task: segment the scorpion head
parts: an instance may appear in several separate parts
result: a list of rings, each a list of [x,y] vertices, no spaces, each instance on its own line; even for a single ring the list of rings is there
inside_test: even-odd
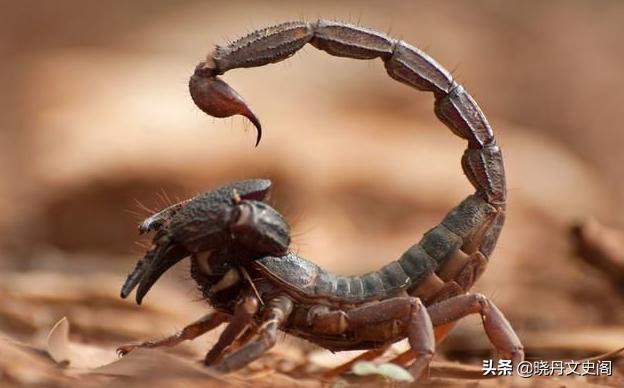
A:
[[[234,264],[256,259],[265,256],[281,256],[286,254],[290,241],[289,225],[278,212],[260,200],[267,196],[268,188],[263,187],[261,191],[252,184],[267,182],[262,180],[238,182],[198,196],[175,206],[175,214],[167,214],[165,208],[157,225],[152,247],[137,264],[134,270],[128,277],[121,290],[121,297],[126,298],[137,285],[136,301],[140,304],[143,298],[156,281],[171,267],[186,257],[193,256],[212,257],[211,252],[243,252],[244,257],[225,257]],[[213,255],[223,260],[223,254]]]

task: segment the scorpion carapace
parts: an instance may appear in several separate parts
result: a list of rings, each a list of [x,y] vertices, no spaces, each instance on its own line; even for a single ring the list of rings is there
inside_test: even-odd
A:
[[[456,321],[469,314],[480,314],[488,337],[502,356],[518,363],[524,356],[522,344],[501,312],[487,297],[467,292],[484,270],[495,245],[505,219],[506,188],[502,154],[494,139],[493,131],[478,105],[441,65],[415,47],[372,30],[333,21],[320,20],[316,22],[287,22],[256,31],[224,47],[219,47],[197,67],[190,81],[191,96],[200,109],[212,116],[225,117],[240,114],[251,119],[261,136],[260,123],[241,97],[217,76],[235,68],[260,66],[287,59],[308,43],[333,55],[358,59],[381,58],[390,77],[419,90],[432,92],[435,98],[435,115],[455,133],[467,141],[468,146],[462,158],[462,168],[476,191],[448,213],[444,219],[398,259],[376,271],[360,276],[340,276],[332,274],[291,252],[286,253],[288,226],[273,208],[258,209],[264,222],[245,222],[244,239],[232,231],[232,222],[198,216],[194,209],[216,201],[219,214],[229,214],[228,208],[240,206],[235,198],[255,195],[259,202],[267,190],[231,187],[175,205],[149,218],[141,227],[142,231],[156,229],[154,245],[123,287],[122,296],[126,296],[137,283],[146,283],[136,296],[138,301],[163,271],[184,256],[192,256],[191,272],[214,311],[172,336],[156,341],[123,346],[118,351],[125,353],[137,347],[169,346],[201,335],[225,322],[229,323],[203,362],[225,372],[243,367],[274,345],[279,329],[333,350],[370,349],[357,360],[376,358],[393,342],[407,337],[411,350],[397,357],[396,363],[411,363],[410,370],[416,378],[423,374],[433,356],[436,340],[440,340]],[[328,373],[333,375],[349,369],[349,363]],[[162,263],[153,268],[162,250]]]

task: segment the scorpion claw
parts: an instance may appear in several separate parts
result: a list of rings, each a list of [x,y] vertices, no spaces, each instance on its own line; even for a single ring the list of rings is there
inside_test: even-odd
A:
[[[204,67],[205,64],[200,63],[197,67],[194,74],[190,77],[189,88],[192,99],[199,108],[208,115],[219,118],[230,117],[236,115],[242,115],[249,119],[257,130],[256,147],[259,143],[262,135],[262,131],[260,121],[251,110],[239,94],[225,82],[214,75],[214,70],[209,68]]]
[[[144,297],[154,284],[167,270],[187,256],[188,256],[188,252],[181,246],[171,243],[163,243],[163,246],[158,247],[146,268],[140,271],[140,279],[132,283],[132,288],[129,288],[129,292],[138,285],[138,288],[136,294],[136,303],[140,305]]]

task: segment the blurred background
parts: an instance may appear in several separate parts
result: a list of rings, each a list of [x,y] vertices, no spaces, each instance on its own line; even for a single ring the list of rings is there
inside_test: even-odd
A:
[[[53,2],[0,2],[0,276],[0,335],[44,349],[49,329],[65,315],[71,323],[72,342],[87,343],[101,351],[89,367],[105,364],[120,343],[169,334],[207,311],[188,275],[188,263],[180,264],[159,283],[140,308],[118,298],[118,289],[148,242],[137,237],[136,224],[152,211],[194,194],[240,178],[267,177],[274,181],[272,204],[287,217],[294,229],[293,250],[338,273],[364,273],[395,259],[473,190],[461,172],[460,158],[466,145],[433,117],[433,96],[415,91],[388,78],[381,61],[359,61],[332,57],[309,46],[287,61],[262,68],[231,71],[224,77],[246,100],[260,118],[266,131],[259,147],[254,149],[255,130],[241,118],[218,120],[205,116],[192,104],[186,84],[195,66],[217,44],[223,44],[255,29],[285,20],[328,18],[359,24],[386,32],[423,49],[452,72],[479,103],[492,124],[505,157],[509,194],[508,220],[487,271],[474,289],[491,297],[508,316],[533,357],[582,357],[624,346],[622,295],[598,269],[576,259],[568,228],[591,217],[612,226],[623,226],[624,175],[624,123],[619,116],[624,97],[623,61],[624,3],[617,1],[566,1],[344,2],[136,1],[89,2],[64,0]],[[478,318],[462,322],[437,355],[442,360],[478,360],[491,354]],[[309,346],[287,338],[274,355],[298,353],[302,364],[310,364]],[[0,362],[0,379],[22,385],[16,356]],[[207,336],[186,347],[188,358],[200,358],[215,336]],[[67,378],[68,374],[51,367],[41,382]]]

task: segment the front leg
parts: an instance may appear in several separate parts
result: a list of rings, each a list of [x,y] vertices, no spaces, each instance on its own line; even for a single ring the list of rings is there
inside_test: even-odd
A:
[[[188,325],[181,330],[174,334],[159,340],[151,341],[144,341],[139,343],[123,345],[117,348],[118,354],[122,356],[137,348],[154,348],[164,346],[174,346],[186,340],[192,340],[218,327],[221,323],[226,322],[229,317],[229,315],[216,311],[202,317],[198,320]]]
[[[242,368],[262,355],[262,354],[275,345],[277,337],[277,330],[288,318],[292,311],[293,303],[287,296],[279,296],[271,301],[266,308],[267,313],[259,330],[259,337],[255,340],[244,345],[239,349],[225,357],[221,363],[217,365],[216,369],[225,373]]]
[[[247,295],[240,301],[238,303],[229,324],[221,334],[217,342],[207,354],[204,360],[204,364],[209,366],[219,359],[225,349],[234,343],[238,336],[246,330],[249,326],[251,324],[253,315],[257,312],[259,305],[258,299],[252,295]]]

